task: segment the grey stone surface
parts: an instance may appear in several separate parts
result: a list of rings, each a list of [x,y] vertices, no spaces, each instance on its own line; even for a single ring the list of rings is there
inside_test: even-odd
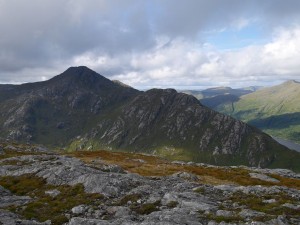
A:
[[[180,172],[173,174],[174,177],[178,177],[189,181],[199,181],[199,178],[195,175],[190,173],[184,172]]]
[[[258,173],[249,173],[249,174],[251,178],[255,178],[260,180],[270,182],[279,183],[279,180],[276,179],[268,176],[264,174]]]
[[[277,201],[274,199],[269,199],[261,201],[264,203],[270,203],[268,204],[274,203]]]
[[[241,217],[246,218],[251,218],[256,217],[265,216],[265,213],[249,209],[243,209],[239,214]]]
[[[47,194],[51,196],[51,197],[55,197],[61,193],[59,190],[55,189],[51,190],[45,191],[45,194]]]
[[[295,205],[290,203],[286,203],[281,206],[289,208],[299,210],[299,215],[300,213],[300,205]]]
[[[233,216],[235,214],[231,211],[223,210],[219,210],[216,212],[216,216],[229,217]]]
[[[20,219],[20,218],[17,214],[10,212],[6,210],[0,209],[0,224],[7,225],[51,225],[51,221],[49,220],[48,220],[44,222],[39,222],[32,220],[26,220]]]
[[[261,197],[265,196],[275,195],[283,193],[294,200],[293,204],[289,203],[283,204],[282,207],[288,207],[292,209],[299,209],[300,202],[300,190],[279,186],[267,186],[213,185],[201,184],[201,180],[195,180],[195,175],[188,173],[179,173],[163,177],[145,177],[121,171],[105,171],[101,168],[90,166],[75,158],[52,154],[41,154],[39,155],[31,155],[9,158],[22,162],[18,165],[9,165],[3,164],[0,168],[0,176],[19,176],[25,174],[33,174],[44,179],[50,184],[57,186],[83,184],[86,192],[103,194],[105,198],[101,204],[95,205],[79,205],[66,212],[70,222],[65,225],[78,225],[85,224],[96,225],[101,224],[139,225],[146,225],[150,224],[157,225],[177,225],[186,224],[190,225],[225,224],[232,224],[222,222],[218,223],[211,218],[207,219],[208,215],[223,217],[230,217],[237,214],[244,219],[237,224],[262,224],[253,220],[257,217],[266,215],[262,212],[256,211],[236,202],[230,201],[230,197],[237,193],[242,193],[246,195],[255,195]],[[8,190],[0,186],[0,208],[12,205],[25,205],[33,199],[27,196],[15,196]],[[4,224],[23,224],[47,224],[23,220],[16,214],[0,209],[0,222]],[[263,223],[267,224],[298,224],[300,221],[299,217],[279,217]],[[157,204],[155,210],[141,215],[133,208],[153,204]],[[120,204],[123,197],[136,194],[138,198]],[[45,192],[52,196],[59,194],[58,189],[52,189]],[[272,203],[273,199],[267,199],[268,203]],[[204,191],[197,194],[198,188]],[[4,158],[1,162],[8,162]],[[258,168],[255,173],[259,173]]]
[[[31,197],[27,196],[19,196],[13,195],[10,191],[6,189],[1,186],[0,187],[0,208],[6,208],[6,207],[15,205],[16,206],[24,205],[28,203],[32,200]]]
[[[83,214],[87,208],[85,205],[78,205],[80,206],[73,207],[71,210],[73,214]]]

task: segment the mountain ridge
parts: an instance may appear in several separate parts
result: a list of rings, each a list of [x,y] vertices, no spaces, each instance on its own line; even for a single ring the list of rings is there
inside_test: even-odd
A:
[[[300,157],[296,156],[298,153],[290,151],[276,142],[272,138],[258,130],[228,116],[217,113],[204,106],[194,97],[186,94],[178,93],[173,89],[154,89],[144,92],[115,83],[86,67],[72,67],[61,74],[47,81],[12,88],[13,93],[11,99],[0,99],[0,120],[3,124],[0,128],[0,136],[14,140],[37,143],[60,148],[66,148],[70,150],[84,150],[107,149],[150,153],[173,159],[191,160],[222,165],[245,165],[265,167],[283,167],[297,170],[300,164]],[[13,89],[18,89],[15,93]]]

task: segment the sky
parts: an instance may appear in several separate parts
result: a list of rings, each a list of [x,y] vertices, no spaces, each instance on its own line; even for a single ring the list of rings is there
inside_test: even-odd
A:
[[[9,83],[16,84],[46,80],[65,71],[68,67],[84,65],[110,79],[116,79],[139,89],[159,88],[200,89],[219,86],[243,87],[254,86],[269,86],[278,84],[291,79],[300,81],[300,0],[176,0],[29,0],[0,0],[0,83]]]

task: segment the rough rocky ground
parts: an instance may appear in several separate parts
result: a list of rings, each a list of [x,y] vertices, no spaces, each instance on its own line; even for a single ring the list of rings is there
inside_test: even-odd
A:
[[[198,225],[233,224],[300,224],[300,175],[288,170],[277,169],[277,170],[240,167],[218,167],[201,164],[178,162],[170,162],[154,157],[136,154],[99,152],[95,153],[75,153],[71,155],[60,155],[36,146],[0,144],[0,224],[50,224],[83,225],[140,224],[144,225],[153,224],[157,225],[180,224]]]

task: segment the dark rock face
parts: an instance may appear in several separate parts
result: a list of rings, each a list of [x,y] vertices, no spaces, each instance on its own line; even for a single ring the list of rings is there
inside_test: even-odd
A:
[[[130,98],[138,92],[137,90],[119,85],[105,78],[91,70],[85,67],[71,67],[63,73],[49,80],[50,81],[14,86],[10,86],[10,89],[4,88],[0,89],[0,93],[8,97],[4,99],[0,99],[0,120],[4,122],[0,128],[1,136],[16,140],[37,142],[41,143],[58,145],[60,143],[66,144],[70,138],[81,134],[87,121],[95,118],[103,113],[107,108],[112,107]]]
[[[240,164],[265,167],[270,166],[274,167],[278,166],[295,169],[300,163],[300,157],[275,142],[268,136],[258,130],[228,116],[215,112],[200,104],[198,100],[190,95],[179,93],[171,89],[162,90],[158,89],[141,92],[118,82],[113,82],[85,67],[73,67],[48,81],[21,85],[0,85],[0,136],[4,138],[53,146],[65,147],[70,145],[74,149],[95,149],[99,148],[112,149],[119,149],[152,153],[168,157],[225,165],[235,165]],[[293,161],[285,159],[284,163],[276,163],[282,160],[282,154]]]
[[[255,132],[253,129],[241,122],[224,115],[217,113],[199,104],[196,98],[185,94],[180,94],[173,90],[168,90],[153,90],[140,94],[128,104],[123,107],[122,111],[116,119],[112,120],[112,124],[108,125],[107,129],[100,129],[100,131],[105,130],[103,134],[101,132],[101,139],[107,142],[114,143],[120,147],[141,148],[146,149],[158,147],[161,142],[178,147],[182,147],[191,143],[191,148],[198,151],[211,151],[211,148],[217,148],[217,154],[233,154],[241,150],[243,138],[246,140],[248,133]],[[258,131],[256,135],[262,135]],[[104,127],[107,121],[103,122]],[[253,147],[257,147],[254,143]]]
[[[85,143],[83,148],[93,147],[87,141],[92,139],[103,147],[109,146],[118,149],[127,149],[133,151],[153,153],[166,154],[164,151],[173,150],[170,154],[176,154],[176,149],[184,149],[186,155],[190,155],[189,160],[225,165],[242,164],[254,166],[266,167],[277,161],[275,151],[285,149],[274,141],[268,136],[258,130],[230,117],[211,110],[201,105],[197,99],[189,95],[178,93],[173,89],[161,90],[154,89],[146,92],[141,93],[132,100],[123,106],[121,110],[113,116],[99,122],[97,127],[91,132],[87,134],[85,138],[81,143]]]

